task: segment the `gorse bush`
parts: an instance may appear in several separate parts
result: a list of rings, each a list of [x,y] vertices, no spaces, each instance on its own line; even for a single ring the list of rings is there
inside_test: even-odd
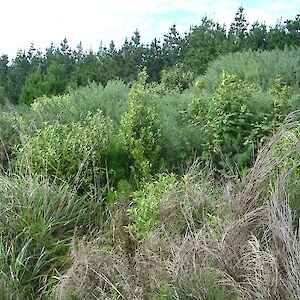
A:
[[[112,133],[112,123],[110,119],[104,117],[100,110],[96,114],[87,116],[82,123],[62,124],[47,125],[42,129],[37,130],[34,134],[25,138],[25,144],[17,151],[17,164],[22,170],[28,168],[32,172],[46,176],[50,178],[57,178],[63,182],[67,182],[77,188],[78,190],[87,192],[93,190],[95,184],[100,183],[100,187],[105,184],[100,182],[104,180],[105,166],[102,158],[102,154],[109,146]]]
[[[157,119],[160,129],[161,156],[167,169],[175,171],[176,173],[184,170],[187,166],[191,164],[194,156],[200,156],[202,151],[203,137],[203,132],[194,126],[190,126],[187,115],[193,94],[193,87],[180,93],[177,91],[172,90],[161,94],[156,106],[157,112]]]
[[[74,106],[82,113],[88,111],[93,112],[97,110],[97,109],[101,109],[104,115],[111,118],[118,125],[122,116],[125,112],[127,107],[127,102],[128,98],[129,88],[123,81],[119,80],[111,80],[103,87],[94,83],[89,84],[88,86],[70,90],[70,96],[72,100]]]

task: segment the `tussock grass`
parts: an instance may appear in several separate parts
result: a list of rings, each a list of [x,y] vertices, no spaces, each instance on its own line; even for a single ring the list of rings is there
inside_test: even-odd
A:
[[[173,185],[173,193],[168,193],[165,199],[161,199],[159,211],[160,225],[129,253],[122,248],[122,243],[111,248],[106,247],[102,239],[87,243],[75,241],[71,254],[74,263],[57,286],[53,295],[53,299],[233,299],[300,299],[300,244],[298,230],[295,226],[295,216],[290,206],[289,199],[292,169],[288,168],[285,159],[297,150],[298,142],[296,138],[284,155],[278,155],[278,146],[284,137],[293,135],[292,130],[297,125],[298,112],[289,117],[279,131],[264,147],[259,153],[256,161],[250,173],[240,181],[217,184],[211,175],[199,168],[199,164],[195,164],[183,178]]]
[[[3,290],[10,289],[14,299],[45,299],[51,288],[55,284],[57,275],[67,269],[70,264],[68,253],[73,236],[87,233],[91,224],[91,219],[95,220],[100,215],[101,205],[78,196],[69,186],[37,176],[22,175],[13,177],[0,176],[1,187],[0,220],[0,278],[6,285]]]

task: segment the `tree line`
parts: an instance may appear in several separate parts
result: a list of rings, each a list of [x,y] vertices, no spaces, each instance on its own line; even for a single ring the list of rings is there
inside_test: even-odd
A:
[[[180,69],[180,73],[188,73],[196,76],[205,72],[210,62],[221,55],[234,52],[278,49],[300,45],[300,14],[297,14],[294,20],[279,21],[275,26],[268,26],[263,23],[256,22],[250,26],[244,15],[244,7],[239,7],[233,21],[227,30],[226,26],[205,17],[199,25],[192,26],[183,36],[178,32],[176,24],[172,25],[168,33],[164,35],[163,41],[155,37],[150,44],[142,44],[140,32],[136,30],[130,39],[126,38],[123,45],[118,49],[112,40],[108,47],[101,45],[98,51],[84,51],[81,43],[73,50],[69,45],[66,37],[58,47],[52,44],[43,52],[32,44],[27,53],[21,49],[11,61],[5,53],[0,58],[0,102],[8,101],[14,104],[30,104],[35,98],[45,95],[55,95],[64,93],[68,87],[84,86],[90,82],[100,83],[105,86],[109,80],[118,78],[127,83],[135,81],[140,71],[146,67],[150,82],[160,82],[163,72],[171,72]]]

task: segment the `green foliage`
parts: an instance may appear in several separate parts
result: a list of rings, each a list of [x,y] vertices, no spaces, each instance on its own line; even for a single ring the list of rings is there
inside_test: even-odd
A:
[[[43,128],[47,124],[55,124],[58,122],[62,124],[69,124],[82,121],[88,114],[93,114],[100,109],[104,115],[111,118],[117,125],[120,121],[121,117],[125,111],[127,102],[129,88],[122,82],[118,80],[114,80],[109,82],[105,88],[103,86],[92,83],[88,86],[70,90],[69,94],[49,97],[48,96],[44,96],[35,100],[32,104],[30,109],[20,113],[21,117],[20,122],[23,130],[27,132],[31,130]]]
[[[184,65],[194,72],[196,74],[203,74],[206,70],[209,63],[223,53],[226,53],[226,29],[221,25],[210,20],[205,17],[202,20],[202,25],[193,27],[187,38],[188,47],[184,56]]]
[[[16,123],[14,114],[15,114],[14,110],[10,107],[6,106],[1,106],[2,110],[0,114],[0,170],[5,171],[9,169],[10,165],[10,161],[13,155],[13,150],[20,142],[19,134],[16,128]]]
[[[167,91],[160,95],[160,99],[157,102],[157,121],[160,125],[161,143],[161,153],[160,155],[163,159],[167,168],[172,170],[176,170],[176,172],[183,170],[186,166],[190,165],[193,159],[193,156],[198,156],[202,153],[203,134],[194,126],[190,126],[185,112],[188,111],[193,95],[193,89],[188,89],[182,92],[174,90]]]
[[[8,99],[6,97],[4,87],[0,86],[0,105],[4,105],[7,101],[8,103]]]
[[[281,83],[281,78],[277,77],[273,86],[269,91],[270,96],[272,99],[272,105],[271,110],[264,114],[263,118],[253,124],[251,124],[253,128],[251,133],[249,137],[246,141],[246,143],[250,143],[254,140],[258,141],[260,145],[264,142],[268,140],[272,135],[274,135],[283,122],[285,118],[291,110],[291,88]]]
[[[159,143],[160,135],[160,130],[156,122],[156,100],[157,94],[150,88],[146,85],[147,75],[145,71],[140,73],[139,80],[132,88],[129,94],[128,109],[122,118],[120,128],[120,137],[121,143],[132,161],[131,170],[134,179],[136,183],[146,182],[150,179],[152,174],[160,168],[160,154],[161,148]]]
[[[131,223],[127,227],[127,229],[131,235],[137,240],[142,240],[146,238],[152,232],[157,229],[160,223],[159,216],[159,206],[161,201],[167,198],[173,187],[176,182],[176,178],[174,174],[160,174],[156,181],[145,183],[143,189],[133,192],[132,195],[131,205],[127,211],[129,219]]]
[[[104,84],[109,80],[103,81],[103,70],[101,70],[101,62],[97,56],[91,50],[90,52],[86,54],[80,53],[78,55],[78,61],[75,65],[73,74],[72,75],[71,83],[76,85],[74,86],[84,86],[88,85],[92,82],[96,82],[102,84]]]
[[[224,300],[228,299],[224,288],[217,283],[218,279],[213,277],[215,276],[210,272],[203,266],[201,270],[189,272],[186,275],[186,276],[182,282],[179,282],[176,288],[179,298],[185,300],[199,299],[212,300]],[[232,297],[231,299],[236,299],[236,297]]]
[[[40,69],[37,69],[31,74],[27,76],[23,87],[22,88],[20,95],[19,103],[22,104],[26,104],[28,105],[32,103],[34,99],[35,99],[42,96],[47,93],[43,87],[43,77]]]
[[[146,49],[146,61],[145,66],[146,66],[149,77],[149,81],[152,82],[159,82],[159,81],[161,77],[161,70],[163,69],[164,65],[162,49],[161,45],[159,40],[155,38],[151,43],[148,49]]]
[[[74,299],[85,297],[137,299],[236,299],[237,295],[254,295],[253,274],[259,275],[259,289],[265,282],[268,293],[270,270],[264,263],[255,265],[255,274],[249,257],[256,257],[255,264],[263,260],[266,254],[274,264],[279,287],[287,277],[285,271],[287,263],[277,264],[281,241],[288,248],[298,221],[293,221],[292,214],[300,216],[299,191],[299,124],[275,141],[266,166],[257,164],[247,180],[241,184],[247,187],[241,192],[224,172],[249,171],[253,155],[259,153],[259,147],[275,134],[290,111],[299,108],[300,71],[299,66],[299,16],[269,29],[257,22],[249,29],[241,6],[227,34],[226,28],[206,18],[182,38],[173,24],[162,43],[156,39],[148,46],[141,43],[139,30],[117,50],[112,40],[109,49],[100,46],[98,53],[84,52],[81,45],[73,52],[65,39],[58,48],[51,45],[44,55],[31,47],[27,55],[20,51],[10,65],[7,56],[0,56],[0,159],[2,174],[0,178],[0,298],[29,299],[50,299],[51,291],[59,276],[68,269],[67,285],[62,278],[62,290],[69,284],[75,288],[61,295],[74,294]],[[274,201],[262,208],[271,189],[266,177],[276,180],[289,172],[291,176],[288,185],[276,186],[278,194],[289,194],[290,213],[283,205],[282,210],[291,216],[281,215],[282,198],[277,209]],[[195,157],[202,157],[201,166],[208,162],[221,173],[227,187],[221,192],[214,180],[215,173],[208,174],[193,165],[189,174],[176,178]],[[281,240],[278,231],[272,236],[273,227],[288,218],[294,228],[286,227],[291,239]],[[90,230],[97,233],[97,240],[91,248],[77,241]],[[271,234],[270,241],[257,236],[256,227]],[[7,106],[10,100],[26,104],[14,108]],[[290,257],[297,259],[298,248],[292,248]],[[82,249],[70,248],[72,238]],[[260,210],[270,208],[266,220]],[[244,211],[254,208],[251,219]],[[194,87],[194,74],[201,74]],[[216,57],[229,52],[237,53],[225,55],[213,62]],[[268,249],[274,239],[280,243]],[[143,70],[144,66],[148,68],[149,78]],[[224,278],[231,281],[225,288]],[[163,169],[173,173],[159,174]],[[279,258],[285,259],[284,250]],[[253,51],[239,53],[241,49]],[[272,194],[272,200],[279,198]]]
[[[230,43],[229,47],[231,48],[230,51],[231,52],[241,51],[246,48],[247,44],[246,42],[245,42],[248,35],[248,24],[244,13],[244,9],[241,5],[241,7],[239,7],[237,11],[233,22],[231,23],[228,34],[229,43]]]
[[[101,109],[104,115],[111,118],[116,124],[119,124],[122,116],[126,112],[129,88],[123,81],[115,79],[115,80],[109,80],[104,88],[100,85],[95,84],[97,83],[92,83],[85,87],[83,87],[70,91],[70,96],[73,102],[73,106],[82,112],[89,110],[91,112]]]
[[[281,50],[263,51],[260,52],[254,51],[241,52],[225,55],[211,63],[205,75],[200,78],[207,82],[208,88],[212,93],[216,87],[220,84],[219,74],[224,70],[230,74],[236,75],[239,78],[249,83],[254,83],[260,85],[264,91],[272,87],[277,76],[279,75],[283,82],[293,88],[298,89],[300,86],[300,63],[299,65],[300,50],[299,46],[294,48]]]
[[[67,182],[76,187],[82,192],[88,192],[94,189],[94,185],[103,178],[104,168],[102,157],[102,152],[106,150],[109,146],[112,130],[112,124],[110,120],[102,115],[100,110],[93,117],[91,114],[86,116],[82,123],[62,124],[59,123],[51,125],[47,125],[43,128],[36,131],[32,136],[28,136],[22,148],[20,148],[17,154],[17,164],[27,168],[29,163],[30,169],[35,173],[58,178],[64,182]]]
[[[255,92],[255,87],[244,82],[236,77],[225,72],[221,74],[221,84],[215,91],[208,106],[207,110],[203,110],[200,103],[195,102],[198,113],[197,118],[203,128],[205,133],[203,158],[212,160],[214,165],[220,167],[225,159],[231,166],[236,159],[236,155],[246,152],[244,144],[246,137],[248,137],[251,131],[251,114],[249,110],[249,102],[253,93]]]
[[[12,103],[17,104],[19,100],[19,96],[26,79],[26,78],[30,73],[30,62],[24,51],[19,50],[15,58],[12,62],[12,64],[7,70],[6,77],[6,81],[4,85],[5,89],[5,93],[8,98]]]
[[[54,124],[58,121],[63,124],[67,124],[73,121],[78,121],[79,119],[78,113],[76,108],[72,104],[70,96],[67,94],[56,96],[50,96],[52,97],[45,96],[38,98],[31,104],[31,113],[29,112],[30,117],[24,116],[22,116],[23,122],[25,122],[24,127],[29,125],[27,121],[30,118],[32,123],[37,119],[35,126],[39,129],[41,125],[48,124]],[[36,117],[31,119],[32,115]]]
[[[51,288],[57,281],[57,274],[67,268],[70,264],[68,253],[73,235],[85,231],[89,220],[99,210],[94,203],[89,202],[71,192],[68,185],[57,185],[48,181],[41,177],[30,177],[19,176],[10,179],[6,177],[0,177],[1,190],[0,247],[0,279],[6,283],[12,292],[13,299],[45,299]]]
[[[163,57],[164,67],[167,68],[174,66],[174,65],[182,62],[187,45],[187,42],[185,38],[181,37],[178,31],[177,30],[176,24],[173,24],[170,28],[169,32],[168,33],[164,35],[164,40],[162,49],[162,53]]]
[[[126,83],[131,83],[137,79],[138,75],[142,70],[144,66],[145,61],[144,61],[143,57],[145,57],[145,46],[141,44],[140,38],[141,39],[140,33],[137,29],[131,38],[129,42],[126,37],[124,43],[119,52],[117,59],[117,61],[122,68],[119,68],[118,73],[118,77],[123,79]]]
[[[256,23],[253,23],[249,31],[246,43],[247,45],[246,47],[250,50],[254,51],[259,50],[266,50],[267,48],[267,43],[266,39],[267,35],[267,28],[265,24],[261,24],[258,22],[254,22]]]
[[[168,90],[182,91],[186,89],[192,84],[194,79],[194,75],[193,72],[186,70],[186,69],[183,64],[176,64],[176,65],[168,69],[166,69],[162,70],[161,77],[161,85]]]
[[[300,166],[300,161],[299,144],[300,136],[299,111],[297,111],[288,115],[287,119],[280,127],[280,131],[283,132],[288,128],[288,132],[285,134],[283,134],[278,138],[274,144],[272,149],[274,158],[278,159],[279,161],[278,165],[274,169],[272,176],[273,176],[273,181],[277,179],[279,173],[285,172],[289,173],[290,179],[288,183],[287,189],[289,193],[289,197],[288,199],[290,207],[294,215],[293,219],[296,230],[299,226],[300,208],[299,178]]]
[[[291,109],[292,101],[292,89],[282,82],[281,78],[277,77],[272,87],[267,91],[262,90],[258,85],[248,83],[240,79],[236,76],[223,72],[220,78],[221,82],[212,95],[206,89],[207,85],[205,81],[199,80],[196,84],[195,89],[195,93],[190,111],[193,123],[200,124],[205,134],[203,139],[204,149],[202,156],[205,160],[212,160],[213,166],[220,167],[224,164],[228,167],[235,169],[236,167],[243,168],[250,165],[253,153],[276,132]]]
[[[63,64],[59,64],[56,62],[52,62],[48,68],[46,74],[42,74],[39,68],[30,75],[26,77],[25,83],[21,90],[19,102],[21,104],[31,104],[35,99],[44,95],[48,95],[48,96],[61,94],[65,92],[67,87],[69,83],[66,70],[66,66]]]

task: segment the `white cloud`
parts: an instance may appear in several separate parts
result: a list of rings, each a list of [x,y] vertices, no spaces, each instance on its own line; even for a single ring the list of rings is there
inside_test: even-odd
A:
[[[108,46],[110,40],[114,40],[117,46],[121,46],[126,36],[130,39],[135,29],[139,29],[143,42],[150,42],[154,37],[163,38],[163,34],[167,33],[174,22],[181,33],[188,30],[191,24],[199,24],[205,15],[222,23],[230,24],[238,8],[241,4],[240,0],[225,0],[221,1],[209,0],[133,0],[129,1],[115,0],[102,1],[96,0],[54,0],[50,1],[28,0],[10,0],[5,2],[4,10],[1,11],[0,24],[0,38],[1,44],[0,53],[8,53],[10,57],[14,57],[18,48],[27,49],[32,41],[42,50],[52,42],[57,46],[66,36],[71,47],[74,48],[81,40],[85,49],[92,47],[96,52],[101,40]],[[283,20],[295,17],[298,7],[296,1],[274,0],[276,1],[264,0],[251,4],[251,0],[245,0],[244,6],[247,19],[251,24],[257,19],[261,22],[265,20],[267,25],[274,23],[282,16]]]

